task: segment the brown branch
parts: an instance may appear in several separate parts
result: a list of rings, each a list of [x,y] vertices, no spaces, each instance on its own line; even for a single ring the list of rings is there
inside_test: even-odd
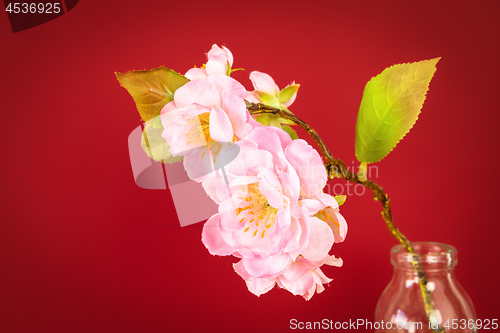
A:
[[[264,104],[247,102],[247,110],[253,115],[266,114],[264,113],[278,115],[282,118],[290,120],[297,124],[309,133],[314,139],[318,145],[326,161],[325,165],[329,178],[340,177],[348,181],[365,186],[372,191],[376,201],[380,201],[383,207],[382,216],[388,228],[391,233],[405,249],[408,253],[417,254],[410,241],[395,227],[392,216],[390,203],[390,199],[381,186],[371,180],[365,179],[361,179],[357,173],[350,171],[342,160],[334,158],[325,144],[316,131],[303,121],[290,112],[268,106]],[[437,319],[431,293],[427,288],[428,280],[419,257],[415,257],[415,260],[412,260],[412,264],[417,274],[426,314],[429,321],[433,323],[437,323]],[[436,333],[445,333],[444,328],[440,328],[431,330]]]

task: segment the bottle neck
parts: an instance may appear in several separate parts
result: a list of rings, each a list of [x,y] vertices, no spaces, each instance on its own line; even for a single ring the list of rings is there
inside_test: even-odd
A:
[[[414,242],[413,245],[417,254],[411,254],[406,252],[404,248],[400,245],[393,247],[391,251],[391,262],[394,266],[396,271],[398,271],[407,275],[418,275],[414,268],[414,263],[419,259],[424,270],[427,275],[442,274],[448,274],[452,272],[457,263],[457,250],[453,246],[441,243],[427,242]]]

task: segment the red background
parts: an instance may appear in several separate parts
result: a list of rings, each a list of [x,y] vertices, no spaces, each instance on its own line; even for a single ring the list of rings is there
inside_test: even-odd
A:
[[[271,73],[282,88],[293,80],[302,85],[292,110],[316,129],[336,156],[352,166],[354,158],[354,125],[364,85],[370,78],[392,64],[441,57],[421,117],[412,131],[390,156],[380,163],[378,180],[392,197],[394,221],[410,239],[450,243],[459,249],[458,279],[472,297],[479,319],[498,318],[498,188],[499,142],[498,77],[499,1],[341,1],[253,2],[82,1],[70,12],[46,24],[13,35],[5,13],[0,15],[1,65],[1,134],[0,332],[176,332],[205,330],[223,332],[288,331],[291,318],[306,321],[328,319],[339,321],[361,318],[373,321],[375,305],[392,274],[388,251],[395,244],[380,216],[380,207],[369,195],[349,197],[342,211],[350,226],[346,242],[334,246],[332,252],[345,260],[344,268],[325,268],[324,272],[335,279],[326,291],[307,302],[278,288],[258,298],[249,293],[230,265],[235,259],[210,256],[200,241],[202,224],[179,228],[169,191],[142,190],[134,184],[127,149],[127,136],[140,122],[132,100],[116,80],[113,71],[154,68],[163,65],[181,72],[201,63],[213,43],[229,46],[235,57],[235,66],[247,69],[233,75],[250,89],[248,75],[252,69]]]

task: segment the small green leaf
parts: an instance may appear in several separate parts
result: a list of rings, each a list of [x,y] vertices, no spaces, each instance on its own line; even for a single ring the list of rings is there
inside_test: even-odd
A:
[[[286,87],[279,92],[278,97],[280,103],[283,104],[289,101],[297,92],[300,86],[300,84],[294,84]]]
[[[339,196],[335,196],[335,198],[339,206],[343,205],[345,203],[347,196],[345,195],[337,195]]]
[[[357,159],[361,162],[373,163],[379,161],[389,154],[403,137],[408,133],[415,123],[423,105],[430,82],[436,69],[436,65],[440,58],[421,61],[408,64],[398,64],[385,69],[382,73],[371,79],[365,87],[357,119],[355,147]]]
[[[153,120],[148,121],[150,122],[146,122],[144,128],[141,140],[141,145],[143,149],[150,158],[154,160],[169,164],[177,162],[182,161],[183,157],[181,156],[175,157],[169,152],[170,147],[166,141],[162,137],[163,127],[159,128],[151,125],[151,121],[155,121]]]
[[[281,125],[281,127],[284,131],[288,133],[292,139],[293,140],[294,140],[298,139],[298,136],[295,130],[290,127],[291,126],[285,125]]]
[[[148,121],[160,115],[160,112],[164,105],[172,101],[176,90],[190,81],[182,75],[172,70],[165,67],[160,67],[147,71],[131,71],[124,73],[115,72],[115,74],[122,87],[128,91],[134,100],[140,115],[144,121]],[[158,128],[158,121],[153,125]]]
[[[256,120],[264,126],[268,126],[272,118],[270,117],[273,115],[269,114],[264,114],[266,113],[259,115],[256,118]]]
[[[281,105],[280,104],[278,98],[274,95],[268,93],[262,92],[256,92],[257,96],[261,101],[263,104],[276,108],[280,108]]]

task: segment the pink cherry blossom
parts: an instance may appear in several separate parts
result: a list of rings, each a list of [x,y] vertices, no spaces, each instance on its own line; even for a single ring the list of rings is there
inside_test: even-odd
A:
[[[214,44],[210,50],[207,55],[208,60],[204,68],[193,68],[187,71],[185,75],[187,78],[191,80],[208,78],[209,76],[219,74],[226,75],[230,75],[229,71],[234,62],[233,56],[230,50],[223,45],[221,49],[218,45]]]
[[[277,278],[277,282],[278,286],[287,290],[293,294],[302,296],[309,301],[314,294],[323,292],[325,289],[323,285],[333,281],[325,275],[320,268],[323,264],[332,266],[341,267],[343,263],[341,259],[333,256],[328,256],[323,259],[318,261],[310,261],[300,256],[282,275]]]
[[[220,179],[207,179],[203,184],[206,191],[220,204],[218,217],[216,222],[217,228],[204,228],[204,242],[211,253],[218,254],[211,246],[211,239],[223,237],[225,242],[234,249],[234,253],[243,258],[253,273],[259,275],[275,276],[280,273],[278,268],[285,269],[291,259],[296,257],[307,246],[305,236],[300,243],[300,233],[310,234],[307,221],[303,216],[305,210],[299,207],[298,201],[300,193],[300,180],[292,166],[287,160],[283,148],[291,143],[289,136],[281,130],[273,127],[260,127],[254,129],[238,144],[241,148],[240,155],[225,167],[229,185]],[[281,256],[285,251],[287,256]]]
[[[215,159],[215,155],[221,148],[217,143],[237,142],[259,124],[255,122],[246,109],[244,98],[246,94],[246,90],[239,82],[228,76],[220,74],[215,74],[207,78],[190,81],[175,92],[173,101],[164,106],[161,112],[161,119],[164,129],[162,136],[170,146],[170,152],[175,156],[184,156],[184,166],[189,176],[193,179],[197,179],[207,174],[206,170],[211,170],[210,164]]]
[[[315,217],[327,223],[333,232],[335,240],[335,243],[344,242],[348,229],[347,223],[344,217],[340,213],[338,204],[335,198],[328,194],[324,193],[318,193],[313,197],[300,200],[301,206],[307,208],[309,213]]]
[[[204,180],[203,185],[208,194],[219,204],[219,213],[208,220],[203,229],[202,241],[212,255],[232,255],[242,259],[235,267],[239,275],[243,277],[252,292],[269,290],[278,277],[285,273],[293,265],[321,262],[325,260],[335,240],[333,230],[325,221],[314,215],[328,204],[333,205],[322,194],[317,185],[326,184],[326,173],[316,172],[320,168],[324,169],[319,153],[302,140],[291,140],[288,134],[279,128],[269,126],[255,128],[237,143],[241,148],[240,155],[224,169],[229,183],[223,182],[221,176],[216,174]],[[319,269],[308,281],[326,281]],[[298,161],[296,156],[305,156],[309,162]],[[282,278],[282,286],[288,285],[287,275]],[[312,285],[307,284],[307,291],[311,290]],[[324,205],[318,197],[328,202]],[[308,169],[314,173],[308,175]]]
[[[293,82],[282,90],[281,91],[273,79],[269,74],[257,71],[252,71],[250,77],[255,91],[249,93],[246,98],[250,102],[258,103],[261,102],[267,105],[277,108],[283,108],[285,109],[292,105],[296,98],[298,89],[300,85]]]

